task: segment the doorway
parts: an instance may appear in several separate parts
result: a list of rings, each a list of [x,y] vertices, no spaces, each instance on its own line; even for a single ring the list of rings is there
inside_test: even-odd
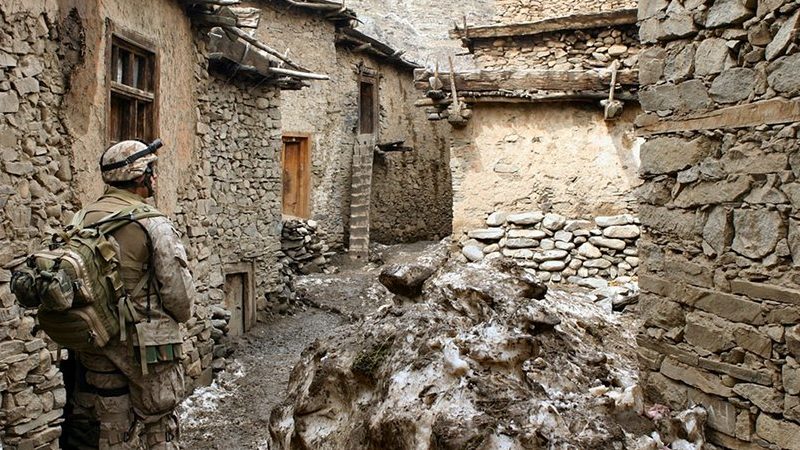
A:
[[[255,322],[256,314],[255,308],[254,293],[253,263],[240,263],[226,266],[223,271],[224,275],[224,298],[225,308],[232,313],[229,323],[229,334],[235,336],[241,335],[247,332]]]
[[[284,215],[305,218],[309,218],[310,178],[310,162],[309,137],[304,135],[283,135],[282,163],[283,183],[282,211]]]

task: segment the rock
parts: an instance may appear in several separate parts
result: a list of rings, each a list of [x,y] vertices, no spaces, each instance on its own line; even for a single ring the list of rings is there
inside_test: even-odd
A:
[[[567,281],[576,285],[593,289],[603,289],[608,287],[608,281],[598,278],[588,278],[572,277],[568,277]]]
[[[484,257],[484,252],[480,247],[468,245],[462,249],[462,253],[469,261],[474,262],[482,260]]]
[[[724,207],[719,206],[712,209],[709,213],[703,232],[703,238],[713,249],[718,255],[723,253],[730,244],[734,236],[734,232],[731,213]]]
[[[623,215],[607,216],[597,216],[594,220],[598,227],[604,227],[624,225],[634,223],[634,217],[629,214],[621,214]]]
[[[590,259],[601,258],[602,254],[599,249],[592,244],[587,242],[583,244],[578,248],[578,252],[580,255]]]
[[[778,241],[783,238],[785,232],[781,216],[777,211],[755,210],[735,210],[733,219],[735,236],[731,247],[733,251],[752,259],[757,259],[765,257],[773,251]]]
[[[681,83],[676,86],[678,100],[677,110],[683,112],[696,112],[708,109],[713,106],[713,102],[705,85],[701,80],[690,80]]]
[[[628,47],[624,45],[613,45],[611,46],[610,46],[607,52],[609,56],[615,57],[620,56],[628,52]]]
[[[788,232],[788,243],[790,250],[794,266],[800,266],[800,221],[792,219],[790,219],[790,224]]]
[[[554,237],[555,241],[559,242],[569,242],[573,239],[573,235],[571,232],[563,231],[565,230],[560,230],[555,233]]]
[[[632,239],[637,237],[641,234],[638,225],[623,225],[621,226],[612,226],[608,227],[603,230],[603,236],[608,238],[627,239]]]
[[[565,269],[566,265],[563,261],[555,260],[551,260],[543,262],[539,265],[539,269],[541,270],[553,272],[560,271]]]
[[[504,236],[505,232],[502,228],[488,228],[486,229],[479,229],[473,230],[468,232],[468,237],[481,240],[495,241],[500,239]]]
[[[539,245],[540,249],[545,250],[550,250],[555,249],[555,241],[551,239],[544,239],[542,240],[541,240]]]
[[[537,247],[539,245],[539,241],[533,239],[525,238],[511,238],[506,240],[505,246],[510,249],[529,248]]]
[[[730,51],[725,40],[717,38],[707,38],[700,42],[695,53],[695,74],[702,76],[719,73],[732,64],[733,60],[730,55]]]
[[[561,260],[567,257],[569,253],[564,250],[552,249],[554,250],[547,250],[542,252],[538,252],[533,255],[533,259],[537,262],[541,262],[551,260]]]
[[[800,366],[794,358],[789,357],[786,364],[783,365],[782,370],[782,374],[783,386],[786,392],[791,395],[796,395],[800,394]]]
[[[589,242],[597,247],[601,247],[608,248],[616,250],[622,250],[626,247],[626,243],[624,241],[617,239],[604,238],[602,237],[594,236],[589,238]]]
[[[765,55],[767,60],[771,61],[782,54],[789,44],[794,41],[797,30],[798,22],[800,15],[800,11],[797,11],[783,24],[770,43],[766,46]]]
[[[585,261],[583,264],[584,267],[589,268],[607,269],[607,268],[611,267],[612,263],[605,259],[599,258],[601,259],[593,259]]]
[[[789,328],[787,328],[784,337],[788,351],[796,359],[800,359],[800,325],[796,325]]]
[[[644,87],[640,90],[639,95],[640,103],[644,111],[662,111],[673,110],[679,107],[680,103],[677,88],[671,84],[664,84],[666,85],[648,86]]]
[[[705,24],[709,28],[713,28],[741,23],[754,16],[754,12],[746,6],[748,0],[715,0],[713,5],[709,8]]]
[[[543,231],[539,230],[517,229],[509,229],[508,232],[508,238],[518,238],[535,239],[539,240],[547,237],[547,233]]]
[[[800,53],[796,53],[790,56],[786,56],[779,58],[769,65],[767,69],[768,73],[768,82],[770,87],[778,92],[794,93],[800,90]],[[2,103],[2,99],[0,96],[0,107]]]
[[[690,141],[682,138],[668,137],[659,137],[647,141],[641,146],[640,153],[641,162],[640,171],[646,175],[651,175],[677,172],[697,163],[709,156],[714,150],[715,146],[708,138],[700,137]]]
[[[495,212],[490,214],[486,220],[486,225],[490,227],[497,227],[501,226],[505,223],[507,214],[503,212]]]
[[[542,226],[547,229],[553,231],[559,230],[564,227],[566,222],[566,218],[558,214],[549,213],[544,216],[542,222]]]
[[[40,91],[39,82],[35,78],[31,77],[27,77],[25,78],[19,79],[13,82],[16,91],[17,91],[20,96],[24,96],[30,93],[37,93]]]
[[[660,12],[666,9],[669,3],[667,0],[642,0],[638,2],[638,6],[637,17],[639,21],[655,16]]]
[[[772,41],[772,35],[770,32],[768,23],[762,21],[752,26],[748,30],[748,40],[752,45],[757,46],[765,46]]]
[[[715,78],[709,90],[709,94],[713,100],[719,103],[733,103],[747,99],[753,93],[755,86],[755,73],[752,69],[746,68],[734,68],[724,71]]]
[[[774,419],[768,415],[763,413],[758,416],[756,423],[756,431],[759,437],[769,442],[776,444],[782,448],[788,449],[797,448],[797,443],[800,442],[800,425],[784,421]]]
[[[16,92],[8,92],[0,93],[0,113],[16,113],[19,109],[19,99]]]
[[[506,218],[507,222],[519,225],[530,225],[538,223],[542,221],[544,217],[544,214],[538,211],[536,212],[532,212],[513,214],[509,214]]]
[[[503,249],[502,252],[503,255],[508,257],[520,259],[531,259],[534,254],[532,250],[528,249]]]
[[[675,205],[681,208],[690,208],[699,206],[738,201],[749,192],[752,181],[751,176],[737,176],[724,181],[700,182],[692,185],[684,189],[674,201]]]
[[[784,0],[757,0],[757,17],[763,17],[769,13],[774,11],[781,7],[785,2]]]
[[[384,268],[378,278],[381,283],[391,292],[395,294],[407,297],[414,297],[420,295],[422,291],[422,285],[438,268],[444,264],[448,256],[448,252],[446,247],[440,243],[419,255],[415,260],[404,264],[396,264],[390,265]]]
[[[665,67],[666,51],[660,47],[650,47],[639,53],[639,81],[641,86],[656,84],[661,78],[665,71]]]
[[[687,314],[684,340],[693,346],[701,348],[711,352],[717,353],[729,350],[735,346],[733,340],[733,332],[731,328],[726,326],[724,322],[710,314],[696,312]]]
[[[696,46],[692,43],[681,48],[676,52],[671,52],[667,58],[663,70],[666,81],[679,82],[685,80],[690,77],[694,71]],[[641,59],[640,64],[641,67]]]
[[[567,220],[563,230],[567,232],[575,232],[581,230],[591,230],[594,226],[594,222],[587,220]],[[577,233],[573,233],[576,235],[577,237]]]

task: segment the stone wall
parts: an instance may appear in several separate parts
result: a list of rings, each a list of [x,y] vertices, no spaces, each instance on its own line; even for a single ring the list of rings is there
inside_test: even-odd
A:
[[[476,40],[474,48],[474,56],[477,66],[486,69],[532,69],[571,70],[584,70],[610,67],[612,60],[620,60],[620,68],[632,68],[636,66],[639,49],[638,32],[636,25],[630,25],[582,30],[572,30],[544,33],[533,36],[505,37],[494,40]]]
[[[798,448],[800,433],[800,306],[798,218],[798,122],[789,115],[770,120],[774,125],[750,125],[742,120],[769,109],[758,101],[778,97],[796,97],[800,89],[800,56],[797,43],[798,2],[775,0],[744,1],[732,0],[671,2],[643,0],[639,7],[641,38],[648,47],[640,54],[641,106],[648,114],[637,121],[642,127],[707,111],[720,110],[715,119],[699,129],[650,135],[641,150],[643,184],[639,216],[645,231],[639,245],[640,257],[641,308],[646,322],[639,336],[643,377],[652,398],[681,409],[695,402],[705,406],[709,414],[709,439],[720,448]],[[737,115],[723,110],[734,105],[749,105],[747,112]]]
[[[433,238],[449,234],[451,202],[449,174],[447,168],[447,127],[440,124],[429,124],[413,105],[412,84],[413,70],[384,62],[364,53],[355,54],[343,46],[335,45],[335,25],[322,17],[279,7],[261,5],[263,10],[262,25],[256,33],[266,42],[278,49],[290,48],[293,55],[302,55],[303,64],[311,70],[330,75],[331,81],[314,81],[308,89],[283,92],[281,111],[283,132],[288,135],[309,136],[311,145],[311,218],[319,223],[332,247],[341,247],[346,241],[350,210],[352,159],[358,116],[358,78],[355,70],[362,65],[379,72],[380,127],[377,134],[379,143],[401,140],[414,151],[406,154],[388,154],[376,156],[373,178],[371,228],[373,239],[386,243]],[[431,206],[424,215],[418,207],[419,199]]]
[[[638,252],[636,247],[640,232],[637,219],[633,215],[601,216],[591,219],[569,219],[558,214],[536,211],[511,214],[500,211],[489,214],[485,221],[487,228],[471,230],[463,235],[460,240],[462,255],[471,262],[507,257],[515,260],[519,266],[535,270],[539,280],[546,282],[576,282],[588,278],[600,278],[608,280],[635,275],[639,263]]]
[[[451,167],[454,194],[453,231],[457,237],[464,231],[484,227],[483,218],[495,211],[514,213],[536,210],[550,211],[572,218],[636,212],[635,200],[631,192],[640,182],[637,176],[639,141],[633,134],[633,119],[639,110],[636,104],[627,104],[620,120],[608,122],[603,119],[602,107],[596,103],[572,103],[474,105],[472,117],[465,128],[453,130],[453,147],[451,151]]]
[[[65,88],[59,65],[59,46],[58,11],[44,1],[33,1],[23,6],[15,2],[0,3],[0,154],[0,267],[29,252],[51,231],[57,229],[70,212],[76,209],[75,200],[69,188],[72,177],[70,139],[57,113]],[[60,434],[59,422],[66,400],[63,378],[56,365],[56,347],[48,344],[41,333],[33,333],[34,319],[32,312],[21,310],[9,289],[10,271],[0,268],[0,392],[2,396],[2,411],[0,417],[4,446],[31,448],[57,448],[54,443]]]
[[[495,0],[495,22],[507,24],[516,23],[531,22],[549,18],[566,16],[570,15],[602,12],[628,8],[636,8],[637,4],[636,0],[581,0],[577,1],[561,0]]]

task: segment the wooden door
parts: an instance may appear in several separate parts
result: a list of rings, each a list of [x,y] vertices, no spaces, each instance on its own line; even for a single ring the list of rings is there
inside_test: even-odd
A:
[[[224,288],[226,309],[231,310],[231,317],[229,323],[229,334],[235,336],[243,334],[245,330],[244,313],[246,291],[245,278],[245,273],[231,273],[225,275],[225,284]]]
[[[309,217],[310,172],[310,160],[308,138],[299,136],[283,136],[282,162],[283,170],[283,214],[304,218]]]

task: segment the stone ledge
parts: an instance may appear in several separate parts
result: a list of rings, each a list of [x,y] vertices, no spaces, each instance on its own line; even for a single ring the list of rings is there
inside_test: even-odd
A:
[[[800,290],[791,289],[775,285],[738,280],[730,281],[732,293],[747,295],[749,297],[770,300],[795,305],[800,305]]]

